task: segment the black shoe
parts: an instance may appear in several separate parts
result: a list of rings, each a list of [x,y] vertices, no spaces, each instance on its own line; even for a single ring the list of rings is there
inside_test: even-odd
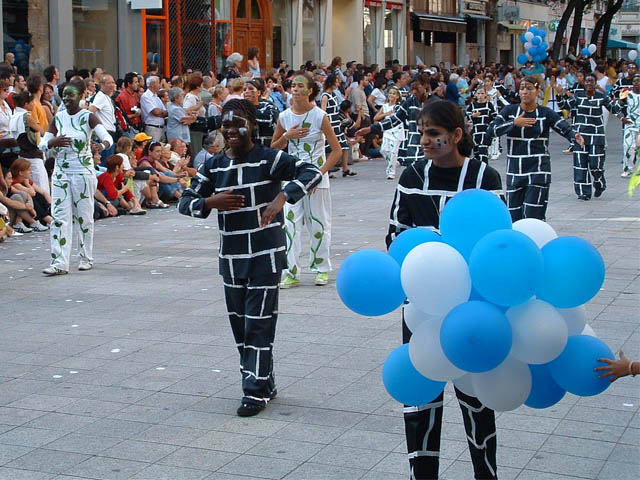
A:
[[[266,403],[261,404],[251,403],[247,403],[243,402],[237,410],[237,415],[243,417],[249,417],[254,416],[260,413],[266,407]]]
[[[334,167],[329,170],[330,173],[334,173],[340,170],[340,167]]]
[[[595,189],[594,193],[594,197],[598,198],[599,197],[602,195],[605,189]]]
[[[349,176],[353,176],[357,175],[357,173],[353,171],[349,170],[347,170],[342,172],[342,176],[345,177]]]
[[[590,197],[586,195],[578,195],[578,199],[581,200],[586,201],[590,200]]]
[[[278,391],[277,393],[277,388],[275,388],[271,391],[270,396],[270,400],[274,400],[272,399],[276,398]]]

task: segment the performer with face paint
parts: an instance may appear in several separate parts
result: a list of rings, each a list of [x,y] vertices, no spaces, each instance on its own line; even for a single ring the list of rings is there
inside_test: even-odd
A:
[[[507,135],[507,202],[513,221],[525,218],[545,219],[551,178],[551,161],[548,147],[549,133],[551,128],[570,141],[576,140],[581,146],[585,142],[580,134],[575,132],[564,119],[551,109],[537,105],[538,80],[533,77],[525,77],[521,82],[519,91],[521,103],[509,105],[500,111],[489,127],[489,140],[493,136]]]
[[[472,135],[474,143],[473,157],[486,163],[488,163],[489,158],[489,144],[487,132],[491,122],[495,118],[497,111],[493,103],[489,102],[485,88],[481,86],[475,90],[475,100],[468,105],[466,112],[467,119],[472,123]]]
[[[599,198],[607,187],[604,175],[604,167],[606,151],[605,123],[603,117],[605,109],[616,113],[620,110],[617,104],[613,104],[605,93],[596,91],[597,79],[593,73],[585,74],[584,89],[573,94],[569,92],[559,97],[561,106],[568,109],[573,108],[577,111],[573,128],[584,137],[584,146],[580,148],[573,147],[574,171],[574,189],[578,199],[588,201],[592,195]]]
[[[462,190],[480,188],[502,196],[503,191],[499,172],[472,156],[473,141],[466,130],[464,117],[458,106],[448,101],[438,101],[426,105],[417,119],[424,159],[415,162],[405,169],[399,180],[391,209],[390,224],[386,242],[388,247],[397,235],[410,228],[423,227],[438,231],[441,213],[447,201]],[[440,444],[444,398],[442,394],[429,404],[421,406],[404,406],[405,429],[411,479],[438,479]],[[461,409],[476,479],[497,479],[496,454],[497,441],[494,412],[481,404],[477,398],[467,395],[456,388],[455,392]],[[408,343],[412,335],[403,319],[403,342]]]
[[[92,269],[93,264],[94,196],[97,184],[91,149],[92,134],[97,135],[101,142],[98,146],[103,150],[113,145],[113,140],[95,114],[79,106],[85,86],[83,81],[70,81],[63,91],[63,101],[65,109],[56,114],[41,142],[41,147],[52,149],[55,154],[55,165],[52,177],[52,220],[50,233],[51,243],[51,265],[42,271],[49,276],[68,274],[72,240],[75,235],[79,242],[80,261],[78,269],[83,272]]]
[[[623,134],[623,168],[622,177],[629,177],[640,160],[638,152],[638,136],[640,133],[640,75],[636,74],[632,80],[632,90],[622,90],[618,103],[622,110]]]
[[[219,258],[219,270],[223,278],[225,295],[230,324],[239,353],[244,396],[237,411],[238,416],[252,416],[258,414],[277,393],[273,368],[273,349],[278,309],[279,283],[282,271],[286,266],[286,242],[282,209],[285,204],[298,202],[321,181],[322,175],[316,166],[280,151],[254,143],[257,123],[255,106],[246,100],[232,99],[223,106],[221,131],[228,147],[223,152],[205,160],[180,199],[179,210],[181,214],[201,218],[207,218],[213,209],[217,210],[220,235]]]
[[[284,229],[287,237],[287,257],[288,267],[283,273],[281,288],[290,288],[300,285],[299,275],[301,268],[299,261],[303,223],[305,222],[310,235],[310,269],[316,273],[315,285],[326,285],[329,280],[328,274],[331,269],[330,257],[331,233],[331,197],[328,171],[339,161],[342,155],[341,147],[332,127],[327,113],[312,103],[319,90],[318,85],[309,74],[303,72],[294,75],[292,83],[292,106],[280,114],[272,142],[273,148],[284,148],[288,145],[289,154],[316,165],[324,175],[315,192],[298,203],[284,205],[285,223]],[[330,148],[330,155],[326,155],[325,140]]]

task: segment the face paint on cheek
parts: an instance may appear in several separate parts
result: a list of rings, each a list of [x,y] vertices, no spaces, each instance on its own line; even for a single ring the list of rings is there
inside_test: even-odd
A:
[[[248,130],[246,127],[240,127],[238,130],[240,135],[244,135],[243,136],[247,134]]]
[[[447,141],[446,137],[437,137],[435,140],[435,144],[436,148],[441,149],[446,146],[448,145],[448,139]]]

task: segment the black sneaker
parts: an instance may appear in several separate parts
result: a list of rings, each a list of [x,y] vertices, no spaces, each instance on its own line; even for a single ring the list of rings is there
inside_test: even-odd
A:
[[[578,198],[580,200],[586,201],[590,200],[590,197],[586,195],[579,195]]]
[[[594,197],[598,198],[599,197],[602,195],[605,189],[595,189],[594,192]]]
[[[253,403],[247,403],[243,402],[237,410],[237,415],[241,417],[249,417],[254,416],[260,413],[266,407],[266,403],[259,404]]]

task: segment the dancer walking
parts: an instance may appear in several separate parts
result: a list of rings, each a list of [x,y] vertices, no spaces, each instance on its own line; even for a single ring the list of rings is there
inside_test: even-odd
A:
[[[497,114],[496,108],[488,99],[485,88],[481,86],[475,90],[475,100],[467,107],[466,114],[467,118],[472,124],[472,137],[474,142],[473,153],[473,157],[488,164],[489,156],[489,144],[487,132],[490,124]]]
[[[387,179],[395,179],[399,150],[402,142],[405,136],[404,126],[400,124],[389,130],[385,130],[383,134],[383,140],[381,148],[381,152],[386,162],[386,168],[385,170]],[[395,114],[400,106],[399,102],[402,98],[401,93],[396,87],[392,86],[387,91],[387,102],[383,104],[373,119],[377,122],[381,121],[385,118]]]

